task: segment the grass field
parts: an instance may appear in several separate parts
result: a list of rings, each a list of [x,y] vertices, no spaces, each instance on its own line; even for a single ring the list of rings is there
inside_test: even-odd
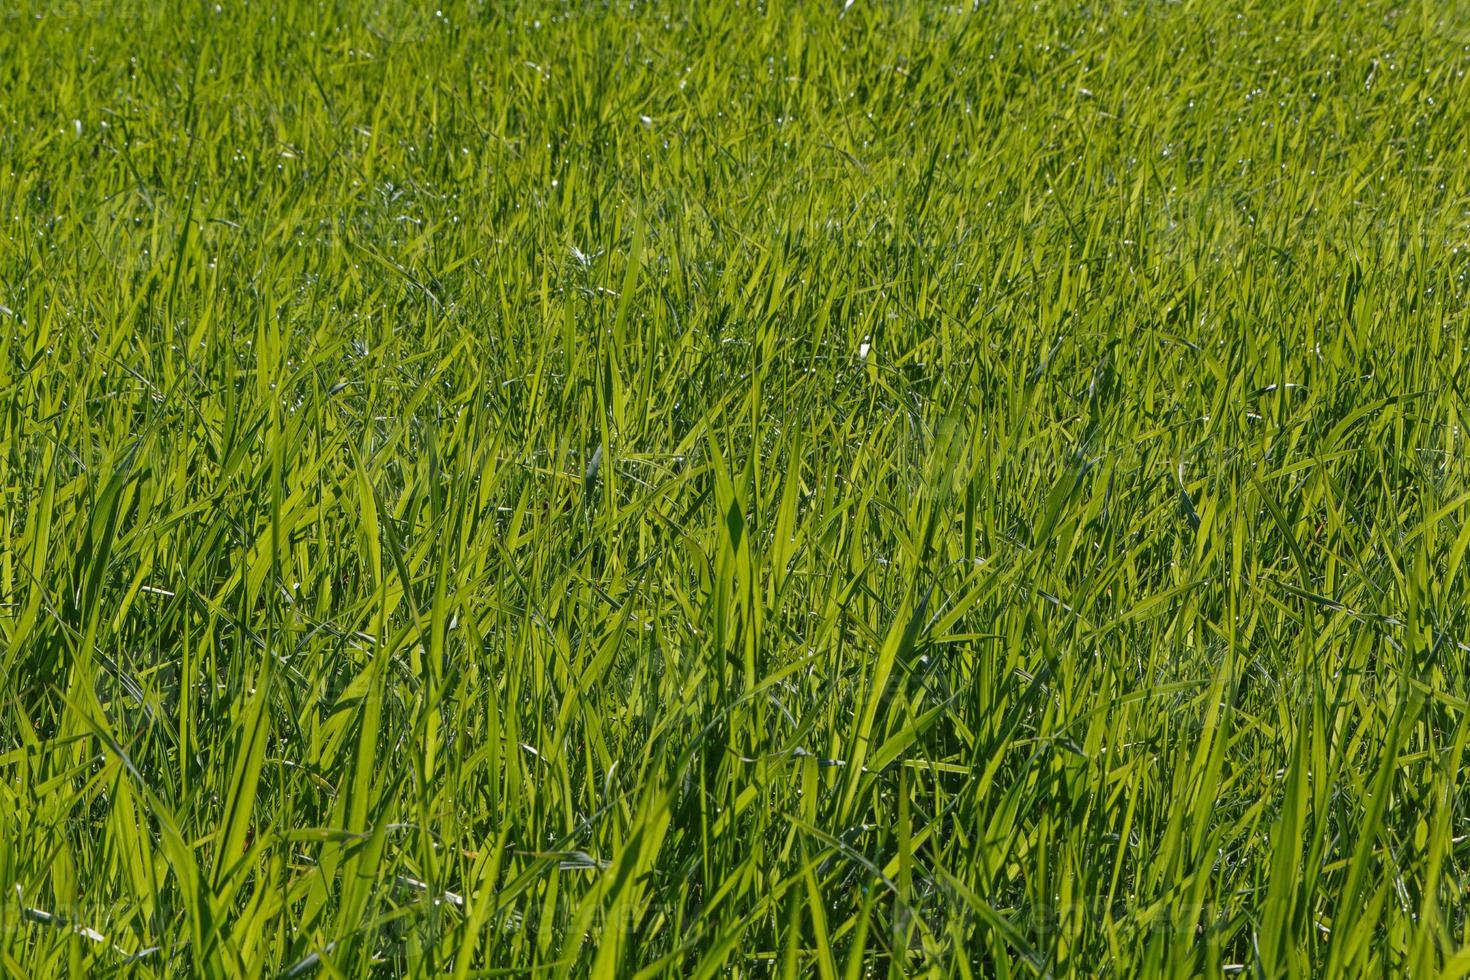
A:
[[[0,16],[0,969],[14,976],[821,976],[1463,976],[1470,972],[1470,645],[1470,8],[1463,3],[1229,0],[1035,3],[480,3],[16,0]]]

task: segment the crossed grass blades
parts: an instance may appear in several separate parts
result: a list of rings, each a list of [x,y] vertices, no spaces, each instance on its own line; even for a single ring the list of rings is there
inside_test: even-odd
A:
[[[1403,3],[795,4],[32,3],[5,12],[0,44],[0,968],[13,975],[676,975],[681,976],[1464,975],[1470,967],[1467,903],[1467,460],[1470,60],[1461,6]]]

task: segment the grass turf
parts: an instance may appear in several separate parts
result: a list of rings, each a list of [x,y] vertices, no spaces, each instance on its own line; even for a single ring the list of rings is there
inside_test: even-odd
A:
[[[1467,730],[1467,277],[1470,273],[1470,13],[1460,4],[1228,1],[1009,4],[407,4],[20,0],[0,17],[0,963],[9,974],[666,975],[1464,975],[1470,968]]]

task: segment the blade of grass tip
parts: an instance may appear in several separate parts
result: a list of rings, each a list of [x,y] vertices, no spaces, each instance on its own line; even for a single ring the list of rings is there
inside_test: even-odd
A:
[[[379,525],[378,495],[364,464],[362,456],[354,450],[353,454],[355,479],[357,483],[360,525],[362,537],[361,546],[368,559],[372,578],[371,585],[376,590],[383,581],[381,554],[382,542]]]
[[[4,670],[0,670],[0,675],[9,676],[25,640],[29,637],[38,622],[45,594],[44,584],[47,580],[45,568],[50,559],[51,531],[55,509],[56,480],[58,471],[55,446],[48,444],[40,464],[40,472],[45,474],[39,501],[27,514],[30,550],[30,567],[27,577],[30,583],[29,595],[24,609],[12,632]]]
[[[133,779],[137,789],[143,795],[158,826],[160,847],[177,880],[183,899],[183,913],[188,924],[195,968],[206,975],[225,976],[225,964],[219,959],[214,941],[217,925],[213,912],[213,902],[195,855],[194,848],[187,843],[172,810],[153,791],[126,751],[91,711],[69,702],[70,709],[106,748],[116,756]]]
[[[1080,461],[1065,469],[1043,502],[1040,518],[1032,535],[1032,546],[1038,548],[1044,546],[1050,538],[1065,507],[1080,486],[1085,475],[1091,465]]]
[[[871,923],[873,909],[878,893],[876,889],[866,889],[856,916],[856,925],[848,944],[848,957],[842,980],[862,980],[868,961],[868,934]],[[895,951],[901,958],[907,951],[906,947],[913,927],[913,923],[908,923],[900,930],[896,930],[895,935],[899,948]],[[901,919],[906,918],[901,912],[894,918]]]
[[[131,479],[131,466],[124,463],[116,468],[104,485],[95,502],[84,545],[78,557],[78,567],[86,569],[86,578],[79,596],[78,619],[85,623],[82,641],[77,657],[77,664],[83,676],[90,678],[91,654],[95,646],[103,605],[100,600],[103,584],[111,559],[125,488]]]
[[[216,893],[224,891],[231,870],[237,867],[245,855],[245,842],[251,830],[257,788],[269,738],[269,689],[272,673],[270,667],[272,658],[268,653],[255,680],[255,686],[248,692],[244,712],[236,724],[236,741],[232,751],[233,767],[228,791],[223,801],[223,812],[211,880],[211,884]]]
[[[370,941],[372,937],[360,934],[368,918],[368,909],[381,874],[381,868],[387,840],[387,822],[379,820],[374,826],[370,836],[364,841],[357,841],[346,845],[346,854],[341,864],[342,883],[335,930],[339,940],[361,946],[359,940]]]
[[[484,924],[495,904],[494,887],[499,877],[500,868],[508,840],[509,828],[502,828],[493,845],[482,850],[472,868],[470,885],[465,894],[468,912],[462,927],[463,934],[455,958],[453,980],[464,980],[468,975],[483,937]]]
[[[600,876],[596,886],[584,899],[570,936],[587,936],[596,913],[604,914],[606,922],[589,975],[597,980],[605,980],[617,974],[629,940],[627,932],[640,905],[649,874],[662,847],[671,818],[667,792],[655,789],[645,795],[634,817],[632,832],[612,866]]]
[[[1309,816],[1307,812],[1309,735],[1304,726],[1299,728],[1293,741],[1280,812],[1271,833],[1271,860],[1262,909],[1264,947],[1261,951],[1267,971],[1285,971],[1297,966],[1299,937],[1293,931],[1299,922],[1300,904],[1302,900],[1301,863],[1301,844]]]
[[[621,366],[627,346],[627,326],[641,269],[647,223],[640,217],[634,216],[634,234],[627,260],[622,290],[619,296],[611,338],[604,361],[605,381],[604,397],[610,410],[616,433],[620,438],[627,438],[626,400],[623,391]]]
[[[1366,883],[1371,880],[1378,863],[1374,853],[1388,805],[1391,787],[1397,770],[1404,728],[1412,724],[1408,704],[1418,700],[1407,693],[1402,693],[1385,732],[1366,808],[1359,823],[1338,907],[1345,910],[1360,908]],[[1372,933],[1360,921],[1349,928],[1345,927],[1335,931],[1329,946],[1326,976],[1346,975],[1341,971],[1353,965],[1354,954],[1360,952]]]
[[[826,899],[813,872],[813,863],[808,860],[801,873],[806,890],[808,918],[812,928],[813,953],[818,974],[824,980],[837,980],[838,969],[830,938],[825,904]]]
[[[845,824],[851,816],[869,753],[879,705],[888,701],[890,694],[888,687],[894,666],[900,658],[907,660],[914,650],[924,626],[928,606],[934,587],[930,584],[908,617],[898,616],[883,644],[868,679],[866,695],[849,744],[847,784],[839,811],[839,820]]]
[[[1297,564],[1296,572],[1300,588],[1310,593],[1312,589],[1310,566],[1302,549],[1284,513],[1275,499],[1256,475],[1252,473],[1251,481],[1256,488],[1266,509],[1282,535]],[[1315,607],[1311,604],[1304,606],[1305,612],[1305,624],[1312,633],[1316,635],[1316,626]]]
[[[788,902],[788,911],[786,923],[786,932],[781,969],[782,980],[795,980],[799,976],[803,914],[803,903],[794,889]]]
[[[620,294],[613,331],[613,338],[620,351],[624,348],[626,327],[632,306],[632,301],[641,269],[648,222],[640,216],[634,216],[632,220],[634,224],[634,233],[627,259],[622,290]]]
[[[427,634],[422,622],[423,609],[415,582],[408,568],[405,556],[407,549],[399,533],[391,511],[386,507],[377,487],[370,483],[375,499],[377,513],[388,515],[388,519],[381,524],[384,536],[382,546],[388,553],[402,586],[402,599],[407,602],[408,612],[413,621],[415,634],[422,637]]]
[[[1428,884],[1421,898],[1415,949],[1410,959],[1414,975],[1432,975],[1444,940],[1444,926],[1440,906],[1440,889],[1433,884],[1442,880],[1443,867],[1453,834],[1452,822],[1455,812],[1453,797],[1470,728],[1462,719],[1449,749],[1441,753],[1436,772],[1440,786],[1437,790],[1432,824],[1428,837],[1428,857],[1424,879]]]
[[[722,923],[719,931],[711,931],[704,947],[700,961],[693,970],[685,974],[689,980],[711,980],[716,977],[728,976],[731,971],[730,958],[734,955],[738,955],[741,942],[745,939],[750,928],[752,915],[738,922],[732,923]],[[668,970],[648,971],[648,978],[666,975]],[[738,868],[733,873],[742,873]]]

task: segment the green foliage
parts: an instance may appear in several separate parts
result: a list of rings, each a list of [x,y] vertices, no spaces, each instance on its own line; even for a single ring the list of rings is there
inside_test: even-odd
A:
[[[1470,17],[1460,3],[1204,0],[1079,3],[476,3],[19,0],[0,15],[0,965],[8,974],[681,976],[1452,975],[1470,974],[1470,794],[1461,783],[1469,706]]]

